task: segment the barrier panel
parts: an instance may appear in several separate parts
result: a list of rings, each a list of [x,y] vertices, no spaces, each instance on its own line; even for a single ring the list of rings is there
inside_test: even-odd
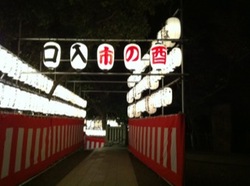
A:
[[[166,116],[154,117],[139,119],[129,119],[129,150],[140,160],[164,179],[173,185],[180,186],[184,185],[183,184],[184,158],[184,141],[185,131],[184,114],[177,114],[175,115],[170,115]]]
[[[88,150],[99,148],[100,148],[104,147],[105,141],[105,137],[99,137],[89,136],[85,136],[85,149]]]
[[[59,117],[45,117],[31,116],[16,114],[11,114],[1,113],[0,116],[0,185],[9,185],[7,186],[17,185],[34,176],[65,156],[73,152],[82,147],[83,143],[82,131],[83,123],[82,119]]]
[[[107,145],[109,145],[110,146],[115,144],[122,145],[124,146],[126,143],[126,136],[127,138],[126,134],[127,130],[126,132],[126,126],[124,125],[122,125],[118,127],[111,127],[108,125],[107,124],[106,131],[106,141]]]

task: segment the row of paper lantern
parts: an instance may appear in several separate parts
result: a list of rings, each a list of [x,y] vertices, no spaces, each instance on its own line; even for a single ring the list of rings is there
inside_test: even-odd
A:
[[[0,108],[11,109],[21,111],[28,111],[38,113],[53,115],[62,115],[72,117],[85,118],[86,116],[86,111],[77,107],[64,103],[54,100],[50,100],[44,97],[22,90],[18,88],[7,85],[0,83],[0,93],[1,91],[0,100]]]
[[[124,50],[124,64],[127,69],[135,72],[140,73],[144,71],[146,67],[150,64],[153,70],[161,71],[165,73],[171,72],[175,66],[179,66],[182,54],[179,48],[173,48],[169,54],[167,54],[167,47],[162,44],[158,43],[154,44],[150,49],[150,54],[145,55],[141,59],[141,49],[139,45],[131,43],[133,44],[127,44]],[[70,61],[72,68],[77,70],[81,70],[85,68],[87,64],[88,58],[88,51],[86,45],[79,43],[75,43],[71,46],[70,55]],[[99,45],[97,52],[97,64],[101,70],[109,70],[113,67],[114,63],[114,57],[115,53],[112,45],[105,43]],[[60,63],[60,45],[54,42],[47,42],[44,46],[44,55],[43,62],[46,67],[50,69],[54,69],[58,67]],[[75,48],[76,44],[78,46],[76,51]]]
[[[172,89],[168,87],[163,87],[165,88],[161,89],[154,93],[149,96],[147,96],[144,98],[128,106],[127,110],[127,114],[129,118],[140,117],[141,115],[141,113],[146,112],[149,114],[154,114],[157,110],[157,108],[164,107],[172,103]]]
[[[0,71],[5,74],[9,77],[15,80],[19,81],[36,89],[44,92],[48,95],[53,85],[53,81],[39,72],[39,71],[35,69],[26,63],[16,56],[0,45]],[[87,101],[83,99],[69,90],[60,85],[58,85],[52,95],[76,105],[80,107],[85,108],[87,104]]]
[[[141,96],[142,92],[148,89],[153,90],[157,89],[159,86],[159,82],[164,75],[170,72],[174,71],[175,68],[180,66],[182,61],[182,53],[180,49],[175,47],[176,48],[173,48],[169,55],[170,62],[166,64],[168,65],[163,69],[159,71],[153,70],[146,75],[142,79],[141,75],[135,74],[130,75],[127,80],[127,84],[129,88],[131,88],[129,92],[127,94],[127,102],[132,104],[133,100],[137,100],[141,98]]]
[[[147,66],[151,65],[153,70],[148,73],[149,74],[143,77],[135,73],[128,77],[127,82],[128,87],[131,88],[127,94],[127,102],[130,103],[127,110],[128,117],[132,118],[135,117],[140,117],[142,112],[147,112],[150,114],[154,114],[159,107],[164,107],[172,103],[172,89],[168,87],[161,89],[146,97],[141,99],[142,92],[148,89],[152,90],[156,90],[159,86],[159,82],[164,75],[168,73],[173,72],[175,68],[180,66],[182,62],[182,52],[180,48],[174,47],[177,44],[173,41],[167,39],[179,39],[181,35],[181,26],[180,21],[177,17],[172,17],[166,20],[166,24],[157,34],[157,40],[152,42],[152,45],[150,49],[150,54],[145,54],[142,59],[144,65],[139,72],[143,72]],[[172,48],[167,56],[164,47]],[[154,58],[154,56],[158,56],[160,58]],[[154,62],[157,65],[153,66]],[[140,100],[134,103],[132,103],[137,100]]]
[[[167,59],[167,48],[175,46],[175,42],[169,40],[175,40],[180,38],[181,31],[181,27],[179,19],[175,17],[170,17],[172,18],[167,19],[166,24],[162,29],[157,35],[157,40],[152,42],[152,45],[150,49],[150,63],[153,69],[153,70],[166,69]],[[145,68],[144,65],[143,59],[141,59],[141,50],[140,46],[134,43],[132,43],[125,46],[123,54],[124,54],[124,63],[125,67],[129,70],[140,72]],[[77,70],[81,70],[85,68],[87,64],[88,60],[88,49],[86,45],[78,42],[71,45],[70,50],[70,61],[72,68]],[[61,48],[59,44],[55,42],[51,41],[44,44],[44,55],[43,62],[46,67],[50,69],[54,69],[58,67],[60,63],[61,57]],[[114,47],[107,43],[103,43],[98,46],[97,51],[97,64],[101,70],[109,70],[113,67],[114,63],[115,55]],[[164,40],[168,39],[168,42]]]
[[[141,98],[142,92],[148,89],[153,90],[157,89],[159,86],[159,80],[164,76],[160,75],[156,75],[152,74],[151,75],[147,75],[143,77],[141,81],[140,81],[132,88],[131,88],[127,94],[126,98],[128,103],[132,103],[135,100],[137,100]]]

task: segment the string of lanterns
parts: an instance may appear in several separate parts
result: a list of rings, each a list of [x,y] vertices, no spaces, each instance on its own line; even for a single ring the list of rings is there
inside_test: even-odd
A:
[[[42,94],[37,94],[30,91],[25,90],[19,86],[12,86],[8,85],[13,83],[6,84],[2,79],[5,74],[10,78],[24,84],[29,86],[31,90],[33,89],[41,91],[44,95],[48,95],[53,85],[53,81],[26,63],[6,49],[0,45],[0,71],[2,74],[0,86],[1,95],[0,100],[0,108],[4,108],[17,110],[22,111],[29,111],[46,114],[53,114],[70,116],[75,117],[80,117],[84,118],[86,116],[86,112],[84,109],[87,105],[87,101],[83,99],[69,90],[60,85],[58,85],[52,95],[53,97],[58,98],[58,100],[45,98]],[[59,101],[60,100],[64,100],[66,102]]]
[[[166,20],[166,24],[157,34],[157,40],[151,43],[150,54],[145,54],[142,58],[142,63],[143,68],[135,69],[134,72],[137,72],[128,77],[127,82],[129,88],[131,88],[128,92],[126,98],[128,103],[130,104],[127,109],[127,114],[129,118],[134,118],[140,117],[142,112],[146,112],[149,114],[153,114],[158,110],[156,108],[165,107],[172,103],[172,89],[169,87],[165,87],[161,89],[154,92],[154,93],[143,98],[141,98],[142,92],[148,89],[152,90],[156,90],[159,86],[159,81],[163,78],[165,74],[173,72],[175,68],[180,66],[182,62],[182,53],[181,48],[175,47],[176,43],[171,41],[163,40],[166,39],[179,39],[181,35],[181,26],[180,21],[177,17],[172,17]],[[141,75],[137,75],[137,73],[144,72],[145,68],[151,64],[152,69],[147,75],[142,78]],[[171,48],[170,53],[166,50]]]
[[[171,88],[167,87],[165,89],[141,99],[142,92],[148,89],[153,90],[158,89],[160,80],[167,74],[173,72],[175,68],[179,67],[182,62],[182,52],[180,48],[176,47],[176,42],[174,41],[179,39],[181,35],[181,27],[180,20],[176,17],[171,17],[166,20],[166,24],[162,28],[157,34],[156,40],[151,43],[150,52],[141,57],[141,49],[139,45],[135,43],[131,43],[126,45],[123,52],[124,62],[125,67],[133,73],[127,78],[127,84],[130,89],[127,94],[127,102],[132,105],[128,105],[128,117],[139,117],[141,112],[147,112],[150,114],[155,113],[157,108],[166,106],[172,102],[172,92]],[[82,43],[75,43],[71,46],[70,53],[70,62],[73,69],[82,70],[86,67],[88,60],[88,51],[87,46]],[[111,70],[114,64],[115,54],[113,46],[107,43],[99,44],[97,51],[97,61],[98,67],[102,70]],[[44,57],[43,61],[45,66],[51,69],[58,67],[60,60],[61,50],[59,45],[55,42],[49,42],[44,45]],[[150,65],[152,70],[147,75],[143,77],[139,74],[143,72]]]

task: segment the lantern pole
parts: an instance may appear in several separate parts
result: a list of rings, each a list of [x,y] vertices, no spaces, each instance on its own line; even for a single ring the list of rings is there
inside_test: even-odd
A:
[[[185,106],[184,101],[185,103],[184,94],[184,78],[185,77],[181,76],[181,92],[182,108],[182,113],[186,112],[185,111],[185,107],[184,109]],[[181,41],[183,38],[183,2],[184,1],[180,0],[180,14],[181,30]],[[184,61],[182,57],[181,70],[181,74],[184,74]],[[181,42],[181,50],[184,57],[184,53],[183,53],[184,51],[183,42]]]

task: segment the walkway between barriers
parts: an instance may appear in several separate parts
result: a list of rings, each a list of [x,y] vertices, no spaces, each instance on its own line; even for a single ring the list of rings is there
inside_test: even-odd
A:
[[[97,186],[101,185],[114,186],[120,185],[119,186],[125,185],[124,186],[130,185],[128,186],[134,186],[138,185],[137,182],[133,167],[130,160],[127,148],[116,147],[118,148],[104,147],[106,148],[97,149],[93,151],[90,155],[77,166],[67,175],[59,182],[58,186],[80,185],[83,186]]]

